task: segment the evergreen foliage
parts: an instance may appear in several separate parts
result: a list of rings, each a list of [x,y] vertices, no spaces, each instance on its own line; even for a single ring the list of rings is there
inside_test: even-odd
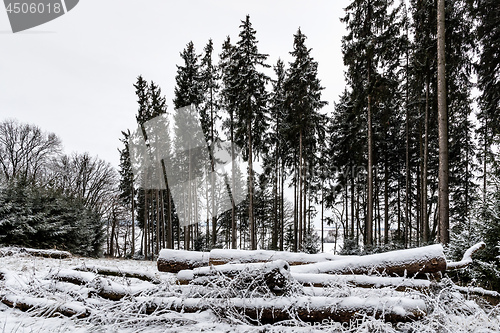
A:
[[[85,207],[82,201],[75,198],[70,198],[52,189],[42,188],[22,182],[12,182],[0,191],[0,243],[6,245],[13,245],[47,249],[55,248],[68,251],[74,254],[86,256],[97,256],[101,254],[104,237],[103,221],[98,214]]]

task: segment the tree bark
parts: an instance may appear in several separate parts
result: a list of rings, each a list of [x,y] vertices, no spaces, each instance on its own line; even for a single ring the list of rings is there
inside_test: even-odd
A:
[[[445,0],[437,0],[437,43],[438,89],[438,122],[439,144],[439,194],[438,198],[439,204],[439,224],[440,242],[444,244],[449,244],[449,189],[448,178],[449,174],[448,155],[448,126],[446,82],[445,75]]]

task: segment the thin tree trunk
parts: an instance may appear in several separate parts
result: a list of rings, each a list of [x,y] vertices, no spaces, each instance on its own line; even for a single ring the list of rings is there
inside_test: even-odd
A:
[[[321,184],[321,252],[324,252],[324,189],[323,185],[324,187],[323,181]]]
[[[369,93],[368,97],[367,114],[367,121],[368,151],[368,159],[367,182],[367,213],[365,229],[365,245],[369,246],[373,245],[373,142],[372,123],[371,100],[371,96]],[[368,71],[368,86],[370,86],[370,68]]]
[[[135,196],[133,184],[132,185],[132,201],[131,206],[132,224],[132,243],[131,247],[132,255],[133,257],[135,253],[135,208],[134,206]]]
[[[235,160],[234,162],[235,156],[234,138],[233,121],[233,114],[234,113],[230,112],[230,126],[231,148],[231,166],[232,174],[231,178],[232,184],[232,191],[236,191],[235,178]],[[233,194],[232,207],[231,212],[231,216],[232,244],[231,248],[236,250],[237,246],[237,237],[236,214],[236,208],[234,198],[234,192]],[[240,239],[240,248],[241,246],[241,237]],[[241,235],[241,230],[240,233]]]
[[[427,197],[428,159],[428,143],[429,121],[429,88],[430,82],[429,73],[427,73],[426,80],[426,103],[425,107],[424,140],[424,148],[422,180],[422,206],[423,236],[423,243],[426,244],[429,242],[429,221],[427,211]]]
[[[280,225],[281,229],[280,242],[280,250],[283,251],[284,249],[284,187],[285,177],[286,179],[284,172],[284,161],[282,161],[280,175],[281,179],[280,200]]]
[[[144,223],[143,227],[144,237],[144,259],[147,259],[148,251],[148,242],[147,235],[149,234],[148,230],[149,224],[148,220],[149,220],[147,201],[147,191],[148,190],[144,189]]]
[[[298,170],[298,164],[296,160],[295,167],[296,171],[295,173],[294,192],[294,252],[298,252],[298,246],[299,242],[298,233],[298,192],[297,194],[298,180],[299,175]]]
[[[302,130],[300,130],[299,137],[299,214],[298,219],[299,229],[299,233],[298,250],[302,250],[303,231],[302,228],[302,216],[303,192],[302,188],[303,184],[302,173]]]
[[[449,189],[448,178],[449,174],[448,155],[448,120],[446,100],[447,95],[446,91],[445,68],[445,0],[437,0],[437,36],[438,80],[438,122],[439,144],[439,213],[440,237],[441,244],[449,244]]]
[[[252,135],[251,122],[248,122],[247,126],[248,144],[248,156],[249,168],[248,172],[249,176],[249,191],[248,189],[249,197],[249,215],[250,237],[251,249],[256,251],[257,247],[256,232],[254,217],[254,209],[253,204],[254,206],[253,197],[254,193],[253,166],[253,144]]]
[[[388,245],[389,239],[389,193],[388,195],[389,187],[389,180],[388,167],[388,163],[387,152],[386,155],[385,167],[384,192],[384,244]]]

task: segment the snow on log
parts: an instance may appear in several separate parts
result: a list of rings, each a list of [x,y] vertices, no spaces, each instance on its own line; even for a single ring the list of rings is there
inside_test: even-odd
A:
[[[207,266],[209,262],[209,253],[207,252],[188,251],[182,250],[162,249],[159,254],[157,262],[157,266],[159,271],[163,272],[167,272],[176,273],[182,270],[193,269],[198,267]]]
[[[424,290],[429,288],[432,283],[428,280],[421,280],[398,277],[385,277],[361,275],[341,275],[319,274],[314,274],[292,273],[292,277],[298,282],[302,284],[317,287],[342,286],[346,285],[363,288],[380,288],[389,287],[393,288],[397,291],[416,290]]]
[[[135,278],[157,284],[162,283],[155,275],[150,273],[131,270],[124,271],[118,268],[99,266],[88,266],[84,265],[84,266],[75,267],[74,270],[78,271],[87,272],[92,272],[98,274],[112,276]]]
[[[48,249],[48,250],[28,248],[10,247],[0,248],[0,256],[11,256],[17,254],[23,253],[28,254],[34,256],[49,258],[58,259],[64,259],[72,257],[72,255],[70,252],[57,250]]]
[[[470,248],[465,252],[461,261],[457,262],[448,262],[447,265],[446,269],[449,270],[453,270],[467,267],[468,266],[473,262],[472,256],[477,252],[485,248],[486,244],[483,242],[481,242],[476,244]]]
[[[92,273],[88,272],[82,272],[71,270],[60,270],[60,271],[51,275],[52,278],[58,281],[67,282],[79,285],[85,285],[94,289],[94,293],[104,298],[112,300],[119,300],[126,296],[131,295],[131,292],[126,287],[111,280],[99,277]]]
[[[444,271],[446,268],[446,259],[441,244],[427,246],[418,248],[393,251],[339,260],[291,267],[291,273],[313,273],[317,274],[321,273],[332,274],[360,274],[383,273],[393,276],[407,276],[411,277],[421,273],[435,273]]]
[[[183,270],[178,273],[177,278],[179,284],[187,284],[191,282],[195,284],[206,284],[222,275],[226,277],[233,278],[236,276],[241,276],[245,278],[242,280],[252,280],[258,278],[262,278],[271,291],[280,291],[287,286],[286,285],[291,278],[289,271],[290,267],[286,261],[280,260],[264,263],[236,264],[228,264],[216,266],[202,267],[191,270]]]
[[[80,303],[75,301],[62,304],[53,300],[24,296],[12,295],[4,295],[0,297],[2,303],[10,307],[20,309],[21,311],[36,310],[42,311],[44,316],[50,316],[60,314],[70,317],[84,318],[90,316],[90,310]]]
[[[424,300],[404,297],[371,297],[367,298],[355,297],[336,298],[317,296],[300,296],[302,297],[256,298],[230,298],[226,299],[208,298],[184,298],[176,297],[154,298],[136,297],[137,301],[145,303],[146,313],[150,314],[159,310],[168,310],[180,312],[191,313],[210,309],[217,313],[227,313],[232,310],[241,315],[246,316],[254,321],[264,324],[273,323],[298,318],[307,322],[322,322],[328,320],[342,322],[348,322],[364,315],[372,316],[390,322],[403,322],[416,320],[424,316],[427,310]]]
[[[210,251],[209,262],[210,265],[220,265],[230,263],[249,263],[268,262],[278,260],[282,260],[286,261],[291,265],[299,265],[345,259],[356,256],[345,256],[335,255],[331,253],[321,253],[315,254],[297,253],[282,251],[258,250],[247,250],[225,249],[214,249]]]

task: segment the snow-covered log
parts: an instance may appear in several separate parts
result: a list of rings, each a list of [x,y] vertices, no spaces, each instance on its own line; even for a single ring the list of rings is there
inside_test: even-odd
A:
[[[278,260],[282,260],[286,261],[291,265],[301,265],[305,264],[339,260],[355,257],[356,256],[345,256],[335,255],[331,253],[320,253],[316,254],[298,253],[282,251],[258,250],[246,250],[224,249],[214,249],[210,251],[209,264],[212,265],[220,265],[230,263],[249,263],[268,262]]]
[[[177,278],[179,284],[187,284],[191,282],[195,284],[206,284],[222,275],[229,278],[233,278],[238,275],[245,278],[242,280],[252,280],[256,278],[262,278],[270,290],[277,291],[283,290],[288,282],[291,278],[289,271],[290,267],[286,261],[280,260],[264,263],[236,264],[228,264],[216,266],[202,267],[191,270],[183,270],[178,273]]]
[[[60,259],[64,259],[72,257],[71,253],[67,251],[54,250],[50,249],[47,250],[41,249],[25,248],[19,247],[6,247],[4,248],[0,248],[0,257],[6,256],[10,256],[21,253],[25,253],[34,256],[49,258]]]
[[[98,274],[112,276],[135,278],[157,284],[162,283],[155,275],[150,273],[130,270],[122,270],[118,268],[111,267],[97,266],[88,266],[84,265],[84,266],[75,267],[74,270],[78,271],[87,272],[92,272]]]
[[[389,287],[393,288],[397,291],[416,290],[425,290],[429,288],[431,284],[430,280],[418,279],[412,279],[401,277],[386,277],[362,275],[341,275],[319,274],[314,274],[292,273],[292,277],[301,284],[308,286],[318,287],[341,286],[348,286],[364,288],[380,288]]]
[[[182,298],[178,297],[150,298],[136,297],[137,301],[146,303],[146,313],[152,313],[159,310],[168,310],[188,313],[202,311],[210,309],[217,313],[227,313],[232,310],[240,315],[245,316],[259,323],[273,323],[298,318],[307,322],[322,322],[327,321],[348,322],[364,315],[374,316],[389,322],[399,322],[412,321],[423,317],[426,313],[427,309],[424,301],[420,299],[414,299],[403,297],[374,297],[364,298],[352,296],[343,298],[319,297],[301,296],[303,297],[255,298],[248,299],[236,298],[223,299],[213,298]]]
[[[332,274],[360,274],[383,273],[393,276],[405,276],[412,277],[421,273],[435,273],[444,271],[446,268],[446,259],[441,244],[433,245],[411,249],[400,250],[333,261],[310,264],[291,267],[291,273],[313,273],[317,274],[321,273]]]
[[[473,262],[472,257],[475,253],[485,248],[486,244],[483,242],[481,242],[476,244],[470,248],[465,252],[461,261],[457,262],[448,262],[447,265],[446,269],[449,270],[453,270],[467,267],[468,266]]]
[[[90,315],[90,310],[80,303],[75,301],[64,303],[62,304],[53,300],[8,294],[6,295],[0,296],[2,303],[10,307],[20,309],[21,311],[36,310],[42,311],[44,316],[52,316],[58,314],[70,317],[84,318]]]
[[[72,283],[79,285],[84,285],[93,288],[94,292],[101,297],[112,300],[119,300],[131,294],[129,290],[126,287],[111,280],[99,277],[92,273],[88,272],[82,272],[71,270],[62,270],[51,275],[51,278],[59,281]]]
[[[183,270],[193,269],[199,267],[208,266],[209,260],[209,252],[202,252],[179,250],[166,249],[162,249],[159,254],[157,262],[157,266],[159,271],[163,272],[167,272],[176,273]]]

